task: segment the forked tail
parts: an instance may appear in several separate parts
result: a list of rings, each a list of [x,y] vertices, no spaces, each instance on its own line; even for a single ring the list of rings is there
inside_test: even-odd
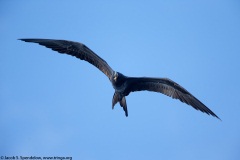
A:
[[[112,109],[114,109],[114,106],[119,102],[121,107],[122,107],[125,112],[125,116],[128,117],[128,113],[126,100],[125,95],[123,98],[119,93],[115,92],[113,96],[112,103]]]

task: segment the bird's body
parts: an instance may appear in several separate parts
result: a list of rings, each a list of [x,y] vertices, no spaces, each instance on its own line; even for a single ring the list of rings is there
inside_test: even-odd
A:
[[[114,108],[115,104],[119,102],[124,111],[126,116],[128,116],[128,112],[127,107],[126,98],[131,92],[140,91],[145,91],[145,90],[149,91],[158,92],[166,95],[175,99],[179,99],[182,102],[192,106],[194,108],[217,118],[220,118],[201,102],[185,89],[181,86],[175,82],[169,79],[165,78],[138,77],[129,77],[115,71],[109,66],[105,60],[104,60],[83,44],[78,42],[69,41],[63,40],[41,39],[19,39],[26,42],[30,42],[37,43],[60,53],[63,53],[71,55],[88,62],[96,67],[106,75],[109,79],[115,91],[112,101],[112,108]]]

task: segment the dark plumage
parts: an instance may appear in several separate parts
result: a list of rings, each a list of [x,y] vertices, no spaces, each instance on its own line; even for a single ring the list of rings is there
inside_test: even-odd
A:
[[[139,91],[145,91],[143,90],[158,92],[166,95],[175,99],[179,99],[180,101],[192,106],[194,108],[208,114],[220,119],[218,116],[207,107],[184,88],[175,82],[169,79],[165,78],[160,78],[138,77],[127,77],[120,73],[115,71],[108,65],[106,61],[101,58],[90,49],[82,43],[64,40],[40,39],[19,39],[26,42],[30,42],[37,43],[60,53],[63,53],[71,55],[88,62],[95,66],[107,76],[111,82],[115,90],[112,101],[112,108],[114,108],[115,104],[119,102],[124,111],[126,116],[128,116],[128,113],[126,99],[125,97],[129,95],[131,91],[132,92]]]

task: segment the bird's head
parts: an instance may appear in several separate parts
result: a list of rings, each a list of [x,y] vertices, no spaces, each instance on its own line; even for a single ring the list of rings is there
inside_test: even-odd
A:
[[[113,78],[114,82],[116,82],[118,77],[118,72],[114,71]]]
[[[123,84],[125,82],[126,78],[127,77],[122,74],[118,72],[114,71],[113,75],[112,73],[111,81],[114,86],[118,86]]]

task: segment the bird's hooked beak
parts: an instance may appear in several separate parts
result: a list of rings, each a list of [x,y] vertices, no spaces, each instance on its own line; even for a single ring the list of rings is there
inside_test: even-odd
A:
[[[113,78],[116,83],[118,76],[118,74],[115,70],[114,74],[114,78]]]

